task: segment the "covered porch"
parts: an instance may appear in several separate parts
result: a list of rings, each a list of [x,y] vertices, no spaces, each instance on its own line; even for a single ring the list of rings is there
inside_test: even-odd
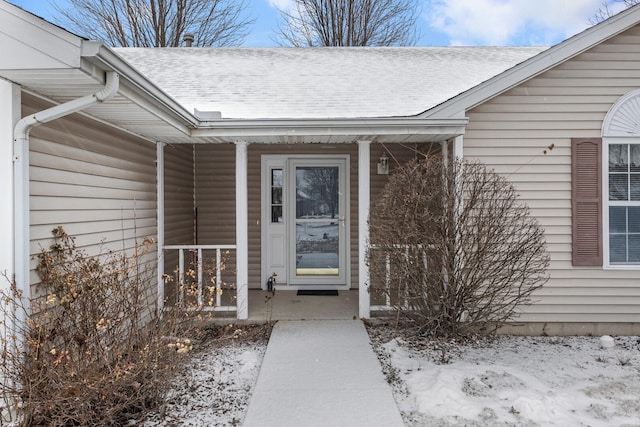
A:
[[[313,295],[299,295],[294,291],[277,291],[275,296],[263,290],[252,289],[248,290],[248,316],[247,321],[257,323],[280,320],[350,320],[358,317],[359,311],[359,292],[356,288],[340,292],[335,296]]]
[[[463,119],[453,125],[443,128],[442,124],[411,127],[402,135],[370,127],[366,132],[378,134],[363,138],[364,129],[358,129],[359,136],[318,134],[302,135],[301,129],[281,130],[282,134],[296,134],[295,141],[282,135],[236,136],[221,144],[219,139],[203,144],[158,145],[158,301],[160,305],[172,300],[177,286],[189,282],[192,290],[206,310],[221,312],[220,316],[256,321],[284,319],[370,318],[372,306],[368,267],[366,261],[369,240],[368,217],[372,199],[386,183],[388,175],[377,169],[384,157],[391,163],[391,170],[419,153],[442,151],[446,156],[462,156]],[[282,248],[281,256],[295,262],[297,244],[272,245],[273,235],[269,233],[272,211],[271,176],[265,175],[265,165],[271,165],[274,158],[297,163],[299,159],[314,161],[338,158],[345,160],[345,206],[334,222],[345,229],[343,281],[337,282],[316,277],[311,281],[296,281],[294,268],[279,270],[275,297],[266,292],[267,279],[273,273],[273,247]],[[220,266],[220,251],[227,254],[223,271],[213,272],[200,262],[189,267],[185,257],[189,252],[198,260],[212,259],[215,250],[219,253],[214,265]],[[337,289],[339,296],[298,296],[297,289]],[[300,240],[293,230],[288,239]],[[166,282],[167,273],[174,275],[171,283]],[[212,128],[211,133],[221,132]]]

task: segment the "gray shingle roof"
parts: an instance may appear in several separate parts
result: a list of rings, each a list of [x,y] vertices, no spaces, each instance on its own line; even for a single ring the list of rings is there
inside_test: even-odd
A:
[[[116,52],[189,110],[220,111],[223,118],[265,119],[276,118],[359,118],[413,116],[431,108],[516,65],[546,49],[542,47],[395,47],[385,48],[117,48]]]

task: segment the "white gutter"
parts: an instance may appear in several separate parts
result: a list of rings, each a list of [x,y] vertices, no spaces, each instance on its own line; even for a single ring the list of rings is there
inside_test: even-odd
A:
[[[107,101],[117,93],[119,88],[119,75],[114,72],[106,72],[106,84],[101,90],[94,93],[47,109],[22,118],[14,127],[13,173],[14,177],[14,268],[16,285],[22,293],[23,303],[28,310],[31,295],[30,290],[30,220],[29,191],[29,132],[34,127],[80,111],[90,106]]]
[[[82,58],[81,69],[89,75],[101,74],[103,69],[109,69],[119,73],[122,80],[119,93],[126,98],[137,104],[152,114],[161,119],[188,137],[192,128],[197,126],[198,122],[194,115],[138,71],[134,68],[113,50],[101,42],[91,41],[82,41]]]
[[[336,119],[223,119],[212,121],[199,122],[198,127],[191,131],[191,137],[227,137],[239,135],[248,136],[276,136],[293,134],[298,135],[361,135],[374,136],[395,134],[410,135],[417,133],[425,135],[433,135],[450,134],[457,135],[464,134],[468,118],[427,119],[418,117],[394,117],[390,118],[358,118]]]

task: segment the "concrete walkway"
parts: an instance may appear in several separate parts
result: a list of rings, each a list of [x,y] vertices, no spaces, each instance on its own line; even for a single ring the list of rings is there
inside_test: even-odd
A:
[[[391,427],[404,425],[390,388],[382,373],[380,364],[370,345],[369,338],[361,320],[313,320],[309,321],[279,321],[274,327],[246,415],[243,427],[299,427],[378,426]]]

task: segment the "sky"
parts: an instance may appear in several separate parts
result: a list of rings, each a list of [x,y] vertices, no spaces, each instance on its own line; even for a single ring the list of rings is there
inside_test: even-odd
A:
[[[558,43],[590,26],[589,22],[604,0],[422,0],[422,9],[418,24],[421,35],[417,46],[483,45],[506,46],[546,46]],[[245,41],[244,46],[255,47],[278,46],[273,40],[273,35],[278,26],[279,16],[276,7],[287,7],[292,0],[251,0],[251,12],[256,21],[251,32]],[[11,2],[50,21],[54,22],[55,10],[51,0],[8,0]],[[621,11],[620,4],[612,2],[612,10]],[[57,0],[59,4],[64,4],[65,0]]]

